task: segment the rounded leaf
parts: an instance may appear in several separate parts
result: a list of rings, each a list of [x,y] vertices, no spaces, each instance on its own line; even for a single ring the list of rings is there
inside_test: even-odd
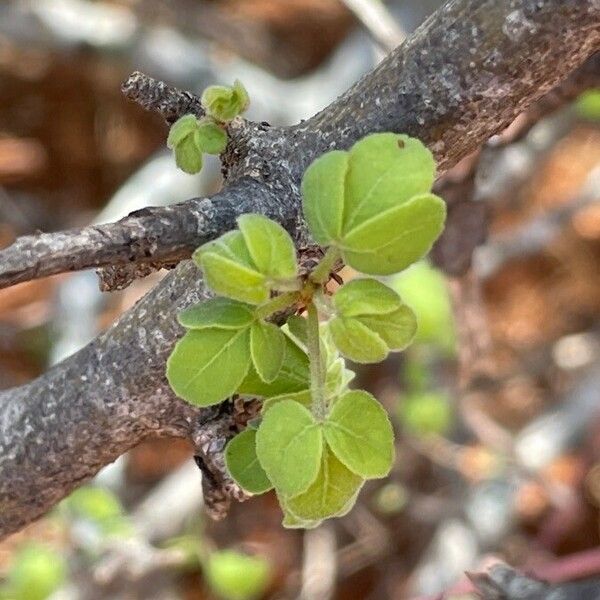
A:
[[[208,119],[201,119],[198,124],[194,133],[196,145],[202,152],[210,154],[218,155],[225,151],[228,139],[225,130],[212,120]]]
[[[219,403],[236,392],[247,372],[250,363],[249,336],[249,329],[226,329],[209,328],[197,330],[190,330],[177,343],[167,362],[167,378],[174,392],[181,398],[194,405],[207,406]]]
[[[282,331],[275,325],[261,321],[256,321],[251,328],[251,340],[250,345],[253,364],[256,371],[263,381],[270,383],[276,378],[280,371],[284,361],[286,346],[286,340]]]
[[[181,325],[189,329],[201,329],[209,327],[213,327],[225,329],[237,329],[249,326],[253,321],[254,318],[252,306],[228,298],[218,297],[199,303],[181,311],[178,315],[178,320]]]
[[[402,134],[388,133],[377,133],[365,137],[356,143],[349,152],[348,174],[346,178],[343,229],[344,237],[356,228],[371,218],[393,207],[399,206],[413,197],[430,191],[435,175],[435,162],[431,153],[419,140]]]
[[[228,550],[211,553],[204,566],[204,573],[212,590],[220,597],[226,600],[254,600],[263,596],[269,583],[269,565],[266,559],[256,556],[251,556]]]
[[[225,459],[227,468],[232,478],[246,491],[253,494],[261,494],[269,490],[273,487],[265,472],[259,462],[256,453],[256,431],[253,429],[245,429],[228,442],[225,452]]]
[[[173,149],[182,141],[189,136],[194,134],[198,125],[198,119],[192,114],[186,114],[177,120],[170,128],[167,140],[167,147]]]
[[[352,472],[326,447],[323,451],[319,471],[315,480],[305,492],[292,498],[285,498],[285,508],[299,521],[316,521],[347,513],[355,500],[364,480]]]
[[[446,207],[444,201],[432,194],[425,194],[413,198],[401,205],[392,208],[364,222],[345,236],[342,242],[342,254],[346,263],[361,272],[374,275],[388,275],[401,271],[425,255],[443,230],[446,212]]]
[[[360,322],[378,335],[385,343],[390,350],[399,351],[405,349],[413,340],[417,331],[417,320],[413,311],[407,305],[403,305],[395,311],[391,313],[383,315],[363,315],[357,318]]]
[[[323,448],[323,436],[321,428],[309,411],[297,402],[286,400],[273,405],[265,414],[256,436],[256,450],[261,465],[278,491],[287,497],[299,494],[306,490],[316,478],[319,470]]]
[[[333,297],[333,303],[336,310],[341,316],[352,317],[367,314],[383,314],[390,313],[396,310],[402,305],[402,301],[396,292],[383,283],[366,277],[365,279],[355,279],[345,284],[339,288]]]
[[[388,347],[378,334],[370,329],[356,318],[348,318],[336,317],[330,321],[329,327],[334,343],[343,355],[357,363],[376,363],[381,361],[388,355]]]
[[[290,279],[297,276],[297,264],[295,247],[289,234],[281,225],[262,215],[256,214],[244,214],[238,218],[237,222],[244,239],[250,255],[258,271],[272,279]]]
[[[336,401],[324,425],[324,435],[330,449],[343,464],[354,473],[366,479],[385,477],[390,471],[394,457],[393,430],[387,413],[376,399],[364,390],[348,391]]]
[[[348,167],[348,153],[341,151],[331,151],[317,158],[306,170],[302,180],[303,212],[313,239],[320,245],[330,245],[333,241],[340,240],[344,210],[345,180]]]
[[[246,90],[239,80],[236,80],[233,87],[221,86],[210,86],[206,88],[202,95],[201,100],[202,105],[208,114],[217,120],[223,122],[228,122],[246,110],[249,104],[249,97]]]
[[[179,142],[177,144],[173,149],[177,166],[183,171],[189,174],[195,174],[200,172],[203,163],[202,158],[202,151],[198,148],[193,135],[189,135]]]

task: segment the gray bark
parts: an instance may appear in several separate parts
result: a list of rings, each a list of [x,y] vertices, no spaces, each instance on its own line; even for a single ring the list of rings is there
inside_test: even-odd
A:
[[[230,127],[231,140],[223,159],[228,184],[215,200],[192,200],[173,209],[183,230],[198,232],[188,250],[232,226],[236,214],[249,211],[269,214],[293,232],[298,245],[304,244],[299,209],[299,185],[303,171],[317,155],[332,148],[347,148],[367,133],[388,130],[406,132],[424,140],[433,151],[443,172],[510,123],[523,110],[550,89],[600,47],[600,3],[596,0],[452,0],[431,17],[408,41],[328,108],[304,123],[283,130],[236,119]],[[207,296],[197,270],[186,260],[159,285],[94,342],[29,384],[0,393],[0,536],[5,536],[44,513],[73,489],[146,436],[154,434],[188,436],[204,454],[211,445],[222,446],[223,439],[211,439],[209,422],[216,410],[195,410],[176,399],[165,382],[164,363],[181,331],[175,320],[176,311]],[[44,264],[54,252],[69,253],[73,240],[57,237],[56,247],[29,237],[29,255],[36,264],[32,275],[44,276]],[[138,260],[152,262],[170,232],[155,208],[149,210],[146,237],[159,234]],[[14,280],[25,249],[22,245],[19,253],[10,248],[0,252],[0,281],[10,271]],[[125,254],[116,261],[136,261],[136,255]],[[100,264],[97,260],[85,266],[85,259],[77,268]]]

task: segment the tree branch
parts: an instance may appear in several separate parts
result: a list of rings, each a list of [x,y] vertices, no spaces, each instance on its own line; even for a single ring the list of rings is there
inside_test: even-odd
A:
[[[405,131],[426,140],[444,171],[509,123],[515,116],[577,66],[600,45],[600,6],[596,0],[452,0],[436,13],[402,46],[339,100],[309,121],[285,130],[235,120],[230,129],[231,140],[223,159],[228,178],[218,206],[213,199],[196,200],[177,206],[174,221],[187,229],[190,217],[199,232],[194,245],[217,234],[241,212],[264,212],[285,225],[301,243],[299,184],[305,168],[319,154],[333,147],[346,148],[367,133],[386,130]],[[204,453],[211,443],[205,421],[216,414],[213,410],[196,410],[173,397],[164,377],[165,360],[181,331],[174,314],[180,309],[207,296],[195,267],[185,261],[96,341],[27,385],[0,394],[0,536],[4,536],[39,516],[73,489],[148,434],[189,436]],[[31,260],[43,264],[50,256],[33,252]],[[161,214],[152,209],[134,218],[152,214],[150,228]],[[0,252],[3,268],[11,248]],[[162,238],[155,240],[157,247],[167,247]],[[124,250],[121,260],[131,260],[131,254]],[[172,235],[165,228],[160,235]]]

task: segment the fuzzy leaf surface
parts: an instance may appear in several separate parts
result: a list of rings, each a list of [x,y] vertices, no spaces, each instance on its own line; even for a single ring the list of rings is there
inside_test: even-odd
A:
[[[226,448],[225,455],[226,465],[230,475],[243,489],[252,494],[261,494],[269,490],[273,487],[265,472],[261,466],[256,453],[256,431],[252,429],[246,429],[231,439]]]
[[[267,383],[273,382],[279,373],[283,364],[285,358],[286,342],[285,336],[281,330],[273,324],[261,321],[257,321],[251,326],[250,341],[251,354],[254,367],[261,379]]]
[[[181,311],[178,315],[178,320],[181,325],[189,329],[201,329],[209,327],[213,327],[225,329],[237,329],[249,326],[253,320],[253,306],[230,299],[221,297],[217,297],[204,302],[199,303]]]

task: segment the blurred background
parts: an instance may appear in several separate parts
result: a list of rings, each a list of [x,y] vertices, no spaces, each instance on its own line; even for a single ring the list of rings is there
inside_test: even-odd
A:
[[[452,207],[489,222],[489,236],[470,262],[441,246],[433,255],[453,264],[448,277],[430,263],[421,263],[389,281],[420,317],[416,344],[382,364],[358,369],[358,384],[374,393],[391,413],[397,432],[397,461],[389,479],[368,484],[351,514],[310,531],[283,530],[276,500],[271,493],[234,506],[228,519],[216,524],[203,516],[200,475],[186,442],[164,439],[147,441],[102,471],[93,483],[77,490],[50,514],[0,544],[0,598],[16,600],[71,599],[397,599],[471,596],[463,575],[499,559],[557,581],[600,574],[600,90],[590,89],[535,122],[518,125],[457,166],[437,185]],[[219,189],[219,163],[213,160],[197,177],[178,172],[165,146],[166,124],[120,96],[120,83],[135,69],[191,91],[240,78],[251,95],[249,118],[285,126],[307,118],[341,94],[442,3],[433,0],[240,0],[5,0],[0,3],[0,248],[20,235],[114,220],[142,206],[172,203]],[[160,272],[117,292],[102,295],[93,271],[29,282],[0,292],[0,389],[25,383],[88,342],[157,282]]]

